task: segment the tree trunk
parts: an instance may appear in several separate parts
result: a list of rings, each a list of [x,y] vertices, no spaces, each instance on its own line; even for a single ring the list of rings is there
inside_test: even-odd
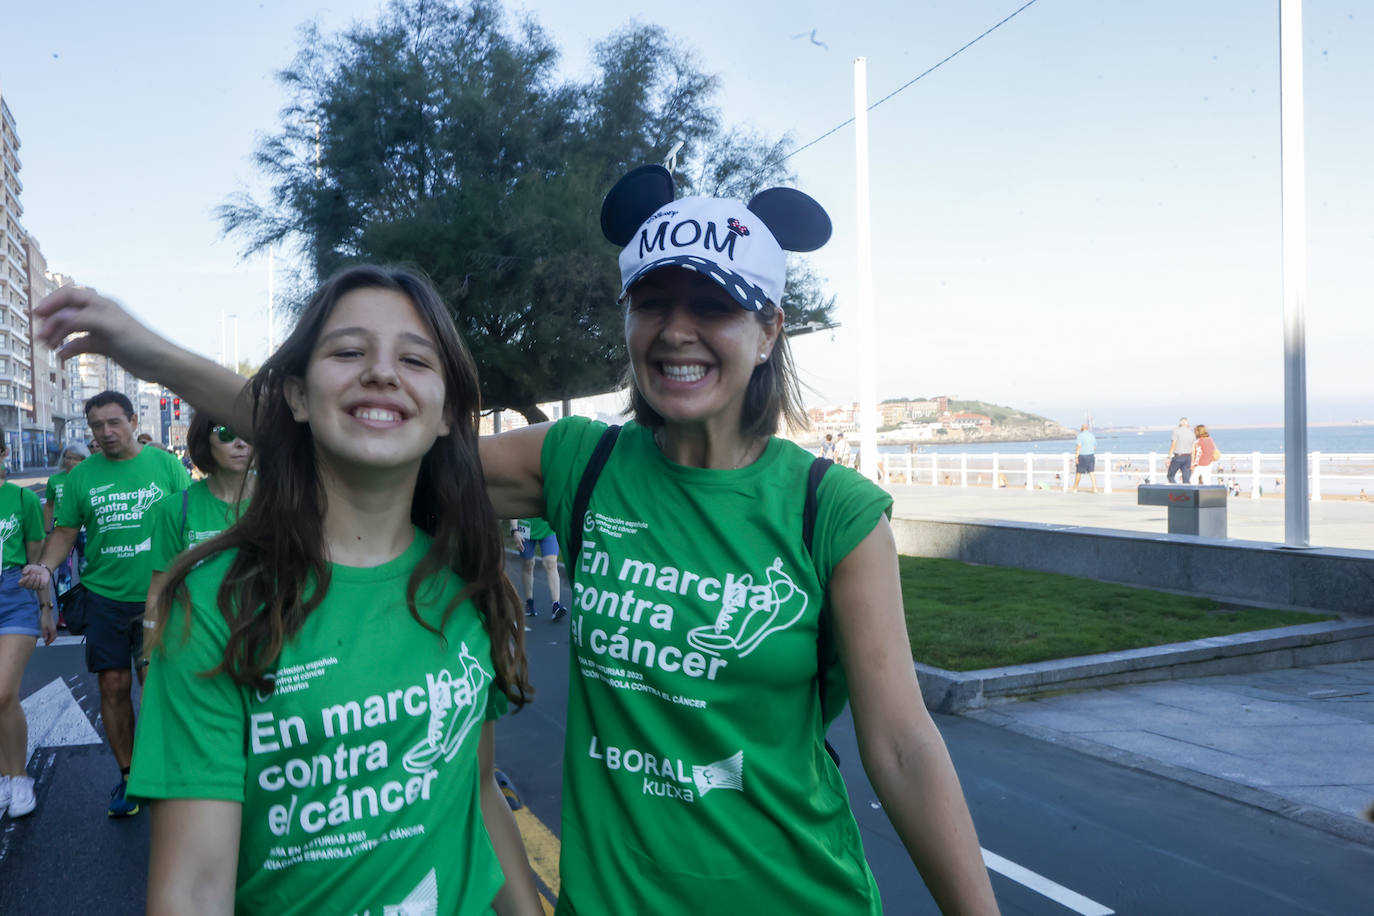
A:
[[[548,417],[536,404],[530,404],[521,406],[511,406],[510,409],[514,410],[522,415],[530,425],[549,421]]]

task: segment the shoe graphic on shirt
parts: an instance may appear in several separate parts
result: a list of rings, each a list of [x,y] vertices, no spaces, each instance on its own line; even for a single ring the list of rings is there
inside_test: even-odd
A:
[[[722,590],[722,606],[715,623],[694,628],[687,634],[688,641],[696,649],[717,656],[727,649],[733,650],[741,657],[747,656],[771,634],[791,626],[803,616],[809,601],[807,594],[796,587],[791,577],[783,571],[781,557],[776,559],[766,571],[767,584],[762,591],[754,588],[752,575],[746,575],[737,580],[729,576]]]
[[[699,795],[703,796],[713,789],[731,789],[742,791],[743,773],[743,751],[740,750],[730,757],[710,764],[692,767],[692,777]]]
[[[436,871],[432,868],[416,888],[412,890],[400,904],[383,906],[384,916],[436,916],[438,908],[438,895]]]
[[[482,687],[492,678],[463,643],[459,657],[460,673],[456,678],[445,668],[436,675],[426,675],[428,683],[429,719],[426,737],[403,755],[403,764],[406,770],[413,773],[425,773],[441,758],[448,762],[456,755],[465,737],[482,718],[484,710],[478,702]],[[462,708],[455,709],[455,695],[468,698]]]

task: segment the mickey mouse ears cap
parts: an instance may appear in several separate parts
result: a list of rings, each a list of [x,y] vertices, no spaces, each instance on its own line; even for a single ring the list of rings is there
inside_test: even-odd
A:
[[[677,266],[703,273],[717,283],[743,308],[756,312],[767,302],[781,305],[786,276],[785,250],[809,251],[822,246],[831,234],[830,220],[818,203],[802,192],[784,188],[769,189],[755,196],[748,204],[724,198],[690,197],[674,201],[671,175],[660,166],[642,166],[623,177],[604,199],[601,217],[603,232],[611,242],[624,246],[619,258],[622,284],[621,297],[644,275],[661,267]]]

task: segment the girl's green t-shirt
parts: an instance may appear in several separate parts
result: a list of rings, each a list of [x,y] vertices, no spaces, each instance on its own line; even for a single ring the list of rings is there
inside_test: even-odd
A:
[[[816,678],[819,620],[831,571],[889,512],[892,497],[851,470],[834,466],[821,481],[813,557],[805,551],[802,518],[811,454],[789,442],[774,438],[756,463],[734,471],[688,468],[666,460],[644,427],[627,423],[590,498],[572,590],[571,665],[564,766],[559,914],[876,913],[882,909],[840,773],[826,752]],[[546,513],[556,533],[568,544],[573,496],[604,424],[570,417],[550,427],[542,452]],[[828,684],[844,682],[832,656]]]
[[[24,566],[28,563],[26,547],[26,542],[41,542],[45,536],[41,506],[37,495],[28,489],[7,481],[0,487],[0,552],[5,569]]]
[[[150,512],[146,522],[151,541],[151,570],[157,573],[169,569],[174,558],[183,551],[221,533],[236,522],[248,505],[249,499],[232,504],[215,497],[207,479],[193,483],[182,495],[175,495],[156,504]]]
[[[329,593],[280,653],[270,694],[237,685],[226,674],[202,675],[219,664],[229,634],[216,603],[216,593],[233,557],[230,550],[211,558],[188,574],[189,629],[183,607],[172,608],[161,645],[151,653],[128,792],[144,799],[216,799],[242,803],[235,910],[242,914],[393,913],[486,914],[504,879],[480,813],[478,747],[483,722],[505,710],[505,696],[494,688],[490,643],[475,606],[465,601],[451,614],[442,639],[413,620],[405,604],[407,581],[432,541],[417,529],[413,544],[397,559],[371,569],[332,565]],[[464,584],[455,574],[446,574],[421,586],[417,603],[424,618],[436,625]]]

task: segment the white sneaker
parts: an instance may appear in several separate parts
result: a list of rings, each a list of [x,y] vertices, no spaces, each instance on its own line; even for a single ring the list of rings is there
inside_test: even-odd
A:
[[[10,803],[11,795],[11,777],[5,776],[0,776],[0,816],[3,816]]]
[[[28,815],[36,809],[36,800],[34,792],[34,778],[27,776],[10,778],[10,789],[9,816],[13,818]]]

